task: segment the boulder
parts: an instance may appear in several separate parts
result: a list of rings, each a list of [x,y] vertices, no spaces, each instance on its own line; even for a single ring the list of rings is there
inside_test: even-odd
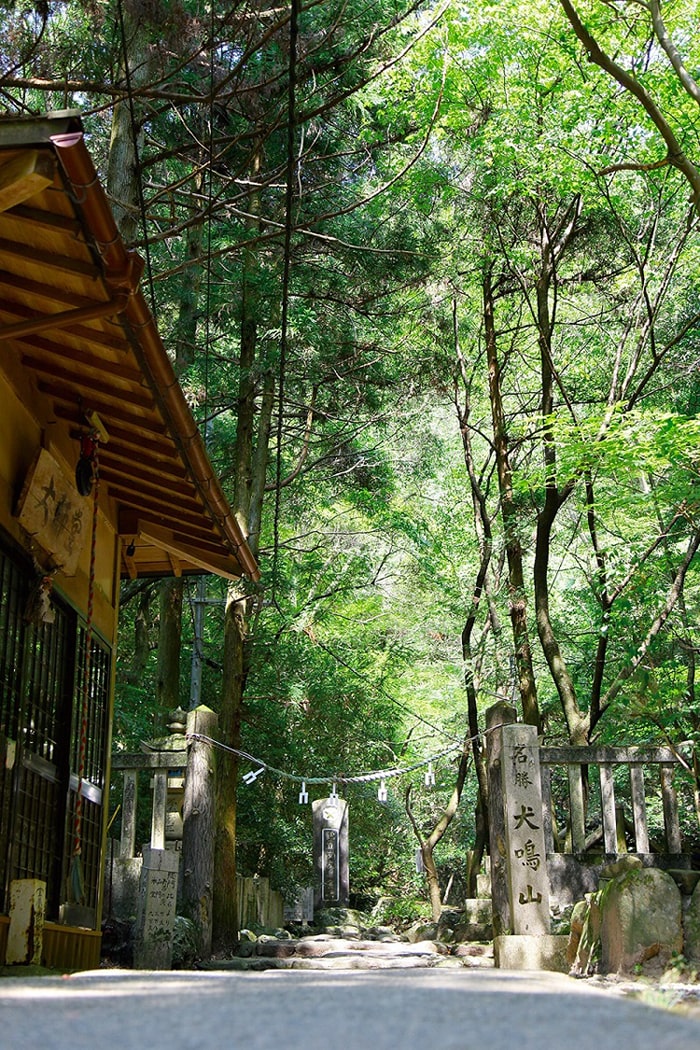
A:
[[[371,924],[371,920],[363,913],[355,909],[337,907],[315,912],[314,925],[317,929],[335,930],[342,930],[344,936],[349,932],[359,933]]]
[[[600,939],[601,943],[601,968],[603,972],[620,974],[637,972],[652,960],[651,969],[664,968],[673,954],[681,953],[683,946],[681,895],[674,881],[667,873],[655,868],[633,868],[611,880],[599,894],[601,913]]]
[[[406,931],[406,935],[409,942],[413,943],[425,940],[433,940],[437,939],[438,933],[438,924],[425,921],[420,921],[412,926]]]
[[[700,881],[694,889],[685,917],[685,939],[684,954],[689,963],[700,965]]]
[[[436,939],[446,944],[453,944],[456,940],[455,930],[463,918],[463,912],[450,908],[443,908],[437,927],[436,935]]]

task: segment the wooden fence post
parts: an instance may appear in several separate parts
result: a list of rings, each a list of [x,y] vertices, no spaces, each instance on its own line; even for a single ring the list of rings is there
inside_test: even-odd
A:
[[[489,843],[491,870],[493,936],[505,935],[511,932],[511,921],[506,862],[506,839],[503,792],[501,769],[502,743],[502,726],[515,723],[517,713],[513,707],[502,701],[486,710],[486,738],[487,770],[489,790]]]
[[[190,738],[196,734],[214,739],[219,717],[206,706],[202,705],[187,714],[188,755],[183,806],[183,832],[182,853],[183,875],[182,888],[184,913],[197,925],[199,956],[208,959],[211,955],[212,933],[215,818],[215,761],[214,746],[208,741]]]

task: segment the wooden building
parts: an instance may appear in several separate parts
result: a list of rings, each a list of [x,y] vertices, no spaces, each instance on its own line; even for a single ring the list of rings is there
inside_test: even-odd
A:
[[[256,563],[223,494],[140,287],[143,261],[123,245],[87,148],[81,122],[73,112],[0,123],[0,964],[6,955],[10,882],[34,878],[46,883],[45,963],[63,968],[94,966],[99,960],[102,868],[106,826],[111,721],[120,577],[213,573],[229,578],[259,578]]]

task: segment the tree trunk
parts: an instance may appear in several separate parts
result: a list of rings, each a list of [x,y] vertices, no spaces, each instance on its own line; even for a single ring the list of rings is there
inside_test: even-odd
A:
[[[255,445],[255,422],[259,390],[256,373],[259,305],[256,287],[258,262],[252,250],[247,250],[244,257],[236,441],[234,453],[233,476],[234,484],[233,509],[247,537],[253,521],[256,535],[250,536],[252,551],[257,554],[270,432],[270,420],[274,398],[274,381],[270,375],[265,385],[261,411],[259,415],[257,449]],[[214,939],[217,944],[229,946],[238,939],[236,876],[236,819],[239,763],[235,755],[229,753],[220,763],[217,787],[217,822],[215,856]],[[243,583],[229,585],[225,615],[223,649],[223,679],[220,712],[221,741],[229,747],[239,748],[248,658],[247,648],[248,622],[252,607],[252,599]],[[252,192],[249,198],[248,213],[255,217],[259,210],[258,192]],[[252,167],[254,178],[260,168],[260,158],[256,152]]]
[[[213,745],[207,741],[193,740],[189,745],[183,809],[182,867],[183,875],[183,901],[185,914],[194,921],[197,931],[199,957],[205,959],[211,956],[213,906],[214,868],[216,755]],[[207,707],[201,706],[187,713],[187,732],[213,738],[216,733],[217,715]]]
[[[214,941],[219,946],[230,948],[238,939],[236,846],[237,797],[239,773],[239,757],[229,752],[223,752],[217,766],[216,826],[215,848]],[[220,740],[227,748],[240,748],[246,659],[247,611],[248,598],[238,585],[231,584],[228,591],[224,625],[223,658],[223,680],[220,719]]]
[[[132,105],[127,98],[117,102],[113,111],[106,184],[115,220],[125,244],[130,247],[136,242],[141,218],[141,198],[139,157],[143,140],[143,131],[139,124],[141,108],[136,100]],[[146,45],[146,36],[137,4],[127,3],[122,10],[129,66],[127,75],[122,54],[120,65],[120,81],[125,87],[129,84],[132,90],[145,86],[150,81],[150,67]]]
[[[552,422],[555,377],[552,354],[552,337],[553,325],[550,301],[553,284],[555,289],[557,252],[562,252],[573,230],[577,213],[576,201],[567,212],[573,217],[560,232],[557,248],[551,244],[545,205],[540,202],[537,209],[540,239],[540,271],[535,290],[536,298],[536,319],[540,357],[541,389],[541,413],[543,433],[543,452],[545,471],[545,495],[544,504],[537,518],[534,582],[536,624],[541,646],[564,712],[571,744],[583,746],[587,743],[587,720],[580,710],[573,681],[563,656],[551,621],[549,601],[549,561],[552,531],[558,512],[573,491],[573,481],[560,490],[557,475],[557,455]]]
[[[491,273],[487,268],[482,285],[487,359],[489,378],[489,391],[499,487],[501,498],[501,515],[504,527],[508,567],[509,593],[509,606],[520,695],[524,721],[539,728],[540,717],[527,620],[527,602],[524,581],[522,549],[519,536],[516,505],[513,494],[509,444],[502,399],[501,378],[495,325],[494,296]]]
[[[183,578],[167,578],[160,584],[160,613],[156,691],[156,696],[159,713],[163,714],[180,706],[180,669]]]

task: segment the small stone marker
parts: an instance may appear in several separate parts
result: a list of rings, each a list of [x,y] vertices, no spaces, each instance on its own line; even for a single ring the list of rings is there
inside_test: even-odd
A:
[[[175,918],[179,861],[179,852],[145,847],[143,851],[143,864],[135,931],[134,964],[136,969],[166,970],[171,968],[172,958],[174,923]]]
[[[36,879],[21,879],[10,882],[10,919],[6,952],[6,964],[41,965],[43,950],[43,934],[45,917],[46,883]]]
[[[347,907],[349,903],[349,862],[348,803],[334,794],[327,798],[314,801],[312,805],[314,837],[314,866],[316,874],[316,886],[315,905],[320,908],[329,907]]]
[[[515,935],[549,935],[551,931],[549,901],[549,886],[543,825],[538,741],[535,727],[521,724],[505,725],[502,730],[502,776],[506,825],[506,849],[512,930]]]

